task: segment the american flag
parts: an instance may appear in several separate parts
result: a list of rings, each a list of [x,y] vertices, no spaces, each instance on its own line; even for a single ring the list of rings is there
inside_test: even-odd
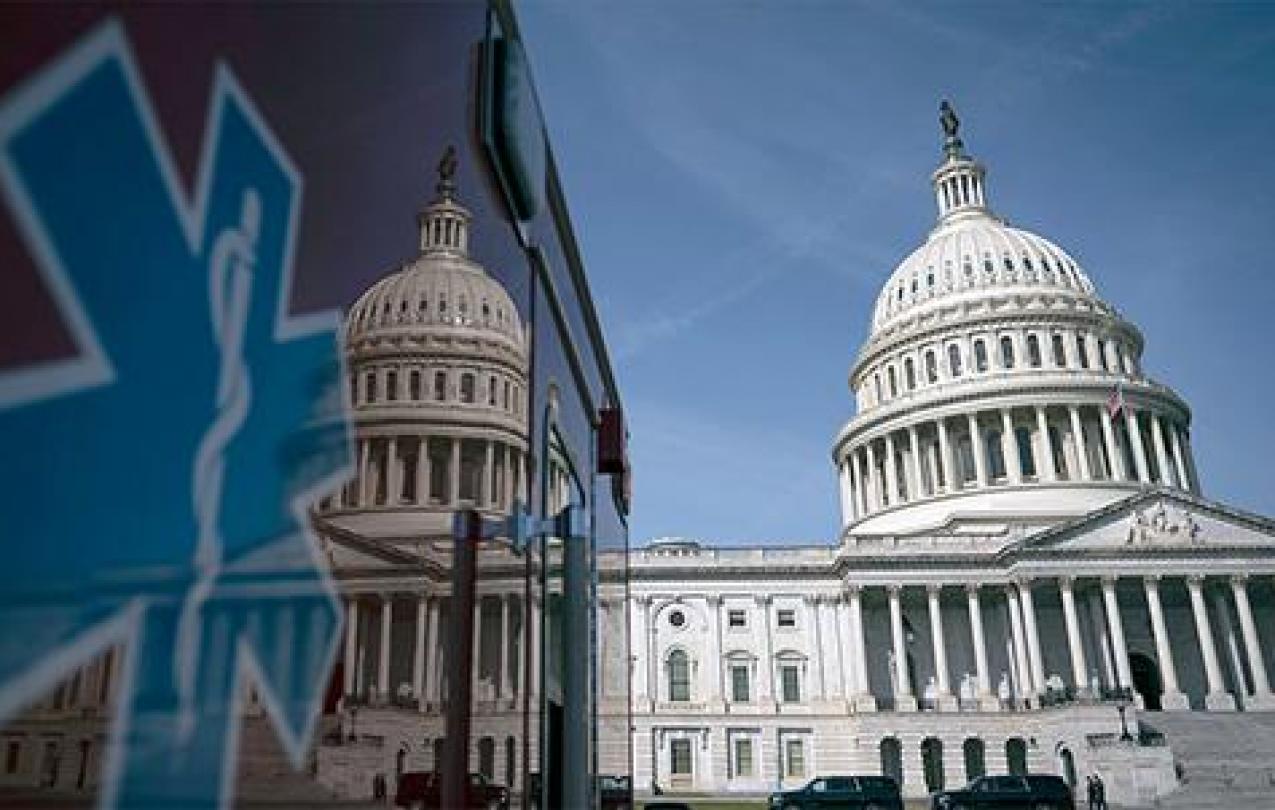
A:
[[[1108,398],[1106,405],[1107,410],[1111,418],[1113,419],[1125,409],[1125,403],[1123,391],[1123,386],[1121,382],[1117,382],[1116,386]]]

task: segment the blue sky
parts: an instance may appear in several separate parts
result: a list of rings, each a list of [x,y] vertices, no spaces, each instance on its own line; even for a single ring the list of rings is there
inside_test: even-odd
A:
[[[1082,264],[1103,295],[1144,331],[1148,373],[1174,387],[1193,407],[1193,439],[1206,495],[1260,513],[1275,514],[1275,420],[1270,412],[1275,373],[1275,5],[946,4],[807,2],[533,2],[520,5],[520,16],[576,227],[628,410],[635,474],[632,540],[674,535],[723,544],[828,542],[838,527],[831,438],[854,410],[845,380],[881,282],[929,230],[936,214],[927,178],[940,157],[937,101],[950,97],[962,117],[964,142],[988,167],[991,204],[999,215],[1062,244]]]

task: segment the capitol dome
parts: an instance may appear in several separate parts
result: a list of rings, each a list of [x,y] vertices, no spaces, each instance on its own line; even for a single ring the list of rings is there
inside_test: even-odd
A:
[[[471,215],[456,199],[454,155],[450,150],[440,164],[436,198],[418,214],[419,240],[417,255],[372,285],[351,307],[345,323],[345,351],[350,373],[348,391],[356,432],[358,474],[337,497],[326,499],[319,511],[328,533],[377,538],[391,544],[417,542],[421,537],[449,535],[451,516],[459,508],[472,508],[496,515],[508,513],[516,497],[526,501],[528,356],[527,338],[517,307],[503,286],[468,255]]]
[[[1008,224],[990,210],[984,166],[965,152],[954,113],[946,105],[942,119],[946,135],[942,161],[931,177],[939,218],[929,234],[891,273],[877,299],[868,336],[853,365],[849,380],[858,411],[837,436],[833,454],[841,479],[842,509],[847,534],[902,534],[1008,524],[1044,526],[1089,512],[1147,485],[1198,490],[1189,448],[1190,409],[1171,389],[1146,377],[1141,367],[1143,340],[1140,331],[1097,295],[1094,285],[1073,256],[1046,238]]]

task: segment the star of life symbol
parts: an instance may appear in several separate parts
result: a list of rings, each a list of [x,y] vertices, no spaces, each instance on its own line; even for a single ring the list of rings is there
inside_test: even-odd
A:
[[[306,527],[303,504],[342,481],[350,462],[335,312],[297,317],[287,313],[301,180],[286,154],[226,66],[217,67],[193,201],[186,199],[121,25],[108,20],[0,101],[0,191],[77,348],[73,358],[0,371],[0,537],[5,557],[0,576],[0,723],[8,722],[61,679],[115,644],[123,648],[107,762],[101,777],[100,807],[227,807],[232,797],[243,692],[252,683],[295,766],[301,765],[339,642],[341,615],[334,587]]]

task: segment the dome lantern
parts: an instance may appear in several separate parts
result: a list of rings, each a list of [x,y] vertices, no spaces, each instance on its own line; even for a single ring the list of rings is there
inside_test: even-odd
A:
[[[435,254],[467,256],[468,228],[471,217],[469,211],[455,201],[456,187],[454,177],[457,163],[455,147],[449,145],[438,163],[437,169],[439,180],[436,186],[437,197],[418,214],[418,223],[420,230],[420,249],[423,254]]]
[[[944,146],[945,160],[932,177],[941,225],[967,214],[991,216],[986,201],[985,168],[965,153],[963,143],[958,135],[960,121],[950,103],[945,100],[940,103],[940,123],[945,133]]]

